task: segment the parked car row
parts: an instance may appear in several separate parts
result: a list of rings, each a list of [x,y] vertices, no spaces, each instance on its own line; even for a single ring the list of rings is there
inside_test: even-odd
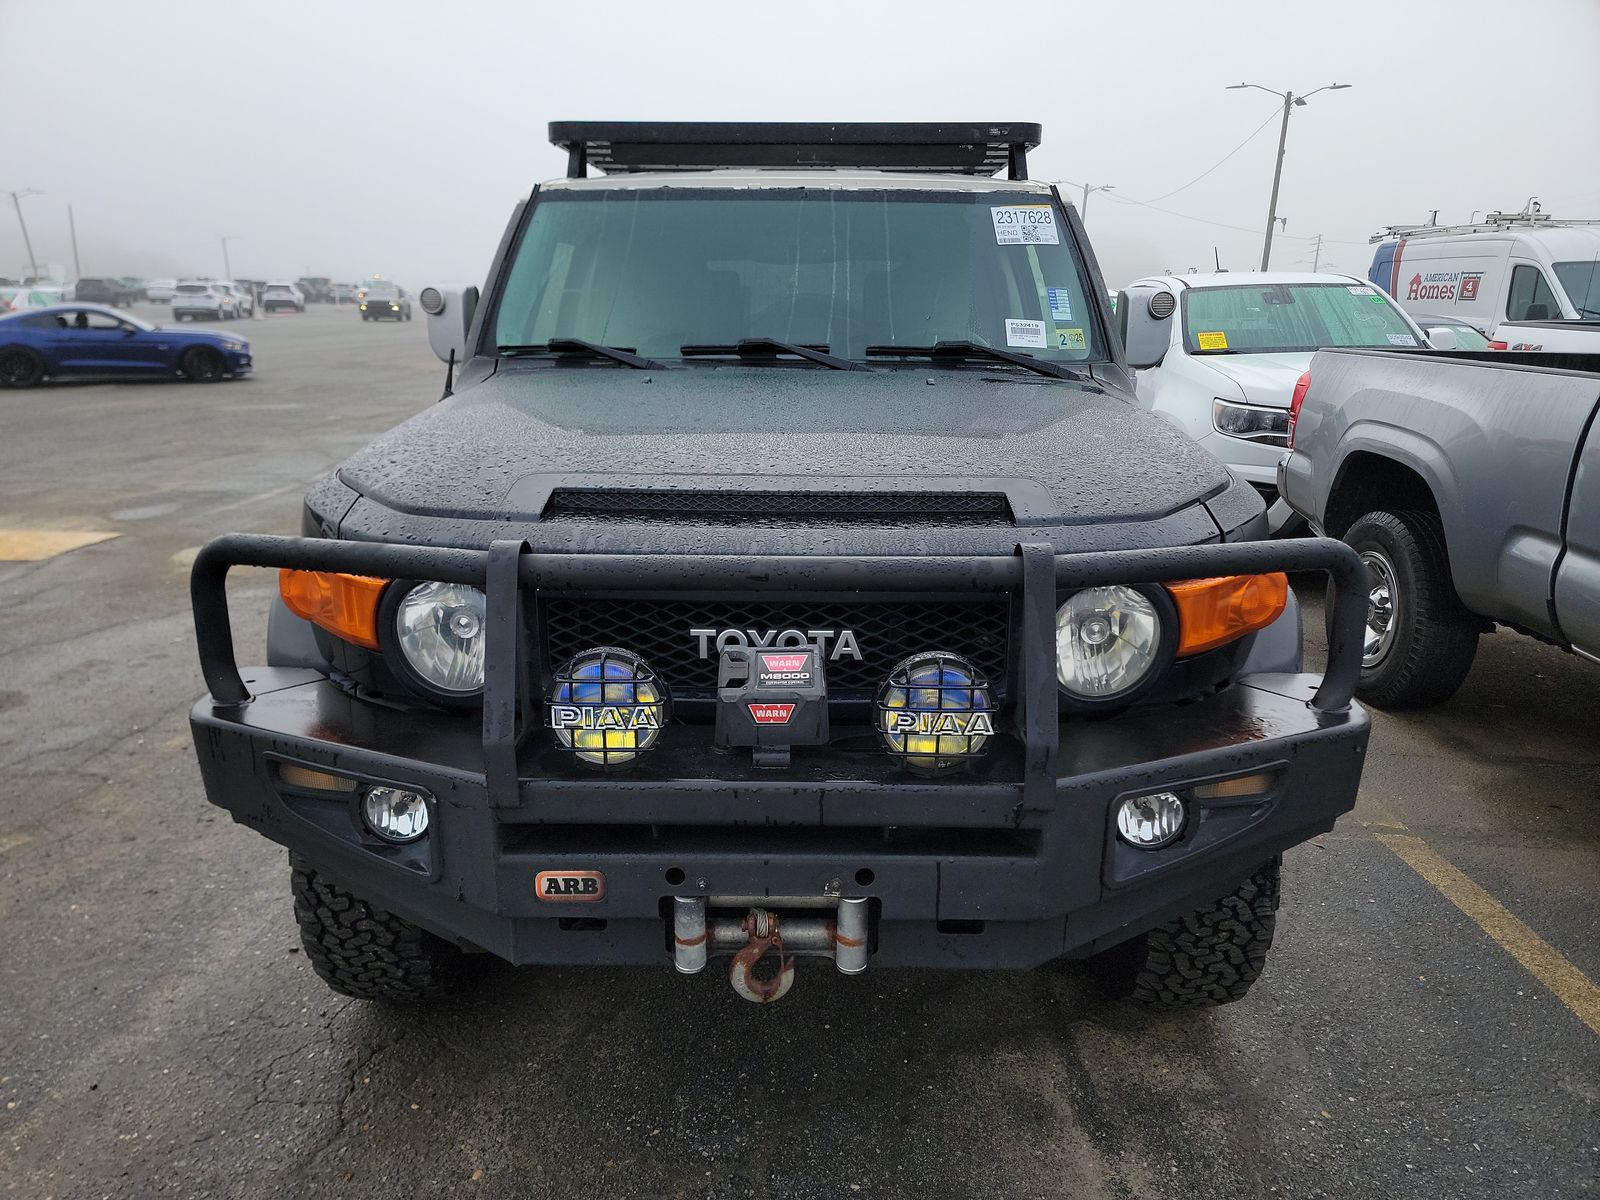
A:
[[[177,285],[172,302],[173,317],[178,321],[200,319],[225,320],[254,316],[255,301],[250,292],[241,285],[230,281],[191,281]]]

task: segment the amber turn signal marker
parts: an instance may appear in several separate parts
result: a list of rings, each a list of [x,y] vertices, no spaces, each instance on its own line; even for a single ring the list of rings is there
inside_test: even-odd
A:
[[[1263,795],[1271,790],[1277,779],[1278,771],[1270,771],[1193,785],[1192,794],[1197,799],[1219,799],[1249,797]]]
[[[289,786],[315,791],[347,793],[354,791],[358,780],[294,763],[282,762],[277,765],[279,778]]]
[[[374,650],[380,649],[377,633],[377,614],[380,596],[389,580],[349,574],[281,569],[280,574],[280,594],[290,611],[344,640]]]
[[[1179,613],[1179,643],[1175,653],[1180,657],[1212,650],[1269,625],[1281,615],[1287,604],[1288,580],[1284,573],[1229,576],[1174,582],[1166,585]]]

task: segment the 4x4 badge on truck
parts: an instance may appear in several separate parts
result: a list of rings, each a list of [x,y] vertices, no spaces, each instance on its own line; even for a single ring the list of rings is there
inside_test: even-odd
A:
[[[795,629],[775,630],[690,628],[689,635],[696,640],[698,658],[709,659],[729,648],[801,648],[814,644],[828,662],[846,659],[863,660],[854,631],[825,629],[803,630]]]

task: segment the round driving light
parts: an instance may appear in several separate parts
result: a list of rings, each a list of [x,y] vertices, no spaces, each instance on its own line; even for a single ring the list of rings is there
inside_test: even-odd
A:
[[[1124,841],[1140,849],[1157,849],[1170,844],[1181,835],[1185,822],[1185,806],[1179,796],[1171,792],[1160,792],[1151,794],[1128,797],[1122,800],[1117,811],[1118,833]]]
[[[439,289],[430,286],[423,288],[418,297],[418,303],[425,313],[429,315],[437,315],[443,312],[445,307],[445,297]]]
[[[484,678],[484,633],[485,597],[481,590],[465,585],[430,582],[416,585],[405,594],[396,609],[395,622],[398,644],[406,663],[426,687],[449,697],[465,697],[481,691]]]
[[[895,666],[879,689],[875,705],[876,726],[888,752],[913,770],[931,773],[962,766],[981,752],[989,736],[994,734],[992,704],[987,684],[968,660],[951,653],[926,653],[914,655]]]
[[[583,651],[568,661],[556,674],[548,699],[548,720],[560,747],[574,753],[581,762],[603,767],[624,766],[657,745],[670,716],[670,695],[665,685],[639,656],[623,649],[602,647]]]
[[[367,789],[362,800],[362,815],[369,829],[383,840],[398,844],[413,842],[425,834],[430,823],[426,793],[384,785],[375,785]]]
[[[1058,610],[1056,625],[1057,679],[1061,687],[1077,698],[1094,701],[1114,699],[1131,691],[1147,678],[1161,656],[1162,624],[1153,602],[1142,593],[1124,585],[1086,588],[1070,597]]]

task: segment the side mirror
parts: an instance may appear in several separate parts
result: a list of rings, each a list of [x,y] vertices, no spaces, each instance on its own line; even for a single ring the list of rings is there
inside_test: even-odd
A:
[[[479,298],[479,290],[475,285],[425,286],[416,300],[427,317],[430,347],[441,362],[461,364],[466,358],[467,338]]]
[[[1443,327],[1437,327],[1429,330],[1427,336],[1428,343],[1434,350],[1451,351],[1459,349],[1459,339],[1455,330]]]
[[[1176,297],[1165,287],[1145,286],[1131,289],[1119,294],[1116,306],[1117,324],[1124,344],[1127,361],[1131,368],[1144,369],[1158,366],[1167,353],[1171,340],[1171,319],[1177,308]]]

